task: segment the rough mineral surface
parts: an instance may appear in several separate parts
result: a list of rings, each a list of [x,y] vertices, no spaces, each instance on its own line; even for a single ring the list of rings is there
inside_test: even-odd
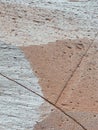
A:
[[[37,121],[41,120],[41,116],[45,115],[46,112],[47,114],[51,111],[50,110],[49,108],[47,112],[47,106],[49,105],[46,105],[46,111],[40,111],[40,106],[44,103],[43,99],[42,99],[34,94],[25,89],[21,86],[9,80],[1,75],[0,76],[0,130],[24,130],[29,129],[27,130],[32,130]],[[30,67],[29,63],[25,58],[23,53],[17,47],[9,45],[4,44],[6,43],[0,42],[0,73],[1,73],[22,84],[28,88],[33,90],[41,95],[43,95],[41,91],[41,89],[38,83],[38,79],[37,78]]]
[[[71,1],[65,0],[62,1],[58,0],[32,0],[34,1],[28,0],[30,1],[22,0],[8,0],[6,3],[6,0],[2,0],[2,2],[0,2],[0,38],[2,41],[6,41],[6,43],[8,43],[16,45],[23,45],[46,44],[49,42],[54,42],[57,40],[62,40],[67,38],[69,39],[84,38],[84,37],[92,39],[98,30],[98,18],[97,20],[98,14],[98,7],[95,5],[98,5],[98,0],[76,0],[78,1],[72,0]]]
[[[98,62],[98,0],[0,0],[0,130],[98,130]]]

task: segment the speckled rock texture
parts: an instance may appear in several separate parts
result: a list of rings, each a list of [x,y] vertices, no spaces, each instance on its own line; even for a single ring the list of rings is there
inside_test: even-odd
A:
[[[98,104],[98,99],[97,92],[98,94],[97,85],[97,76],[97,68],[98,64],[97,61],[98,55],[97,57],[98,47],[98,37],[96,37],[93,41],[85,39],[68,41],[59,41],[56,43],[45,45],[36,46],[22,47],[24,51],[26,56],[29,60],[36,74],[40,79],[40,85],[42,86],[42,90],[44,94],[45,98],[54,103],[54,104],[72,117],[73,117],[82,124],[85,128],[85,130],[93,130],[91,129],[97,130],[98,128],[97,121],[98,123],[98,116],[97,112]],[[49,115],[51,116],[35,126],[36,130],[43,129],[48,129],[46,128],[52,129],[53,125],[51,121],[52,115]],[[55,122],[54,120],[54,130],[58,129],[64,129],[68,130],[69,129],[73,129],[73,126],[69,125],[69,127],[67,128],[67,125],[60,123],[60,119],[56,120]],[[74,127],[75,130],[78,128],[76,126],[76,128]],[[47,126],[50,124],[51,127]],[[59,126],[59,122],[60,124],[62,126]],[[58,115],[56,112],[56,116]]]
[[[98,130],[98,62],[98,0],[0,0],[0,130]]]
[[[70,79],[74,71],[77,67],[81,61],[81,59],[85,53],[89,46],[92,42],[91,40],[84,38],[85,39],[70,40],[60,41],[46,45],[41,45],[39,46],[35,45],[27,47],[22,47],[23,51],[24,51],[26,56],[29,60],[34,69],[34,70],[36,74],[39,78],[40,79],[39,82],[42,87],[42,90],[45,95],[51,102],[55,103],[64,87]]]
[[[98,123],[97,125],[98,119],[98,83],[98,38],[96,38],[93,45],[91,47],[88,52],[83,59],[81,64],[70,81],[65,89],[62,94],[62,95],[59,100],[57,104],[61,106],[60,107],[66,111],[70,111],[68,112],[77,119],[83,124],[85,125],[88,130],[97,130],[98,128]]]
[[[6,2],[6,0],[1,0],[0,5],[0,39],[5,42],[11,44],[17,45],[19,46],[23,45],[46,44],[50,42],[54,42],[57,40],[82,38],[86,37],[86,38],[90,39],[94,38],[95,35],[98,30],[98,19],[97,21],[98,13],[98,8],[96,5],[98,4],[98,0],[76,0],[78,1],[73,0],[69,1],[70,0],[57,0],[59,1],[53,0],[41,0],[43,1],[37,0],[30,1],[22,0],[15,0],[9,0],[9,2]]]
[[[27,90],[20,85],[13,81],[17,81],[17,82],[38,93],[41,95],[43,95],[41,89],[41,88],[38,83],[38,79],[32,71],[32,70],[29,63],[25,58],[23,52],[17,47],[0,42],[0,130],[24,130],[29,129],[27,130],[32,130],[37,121],[44,119],[49,113],[51,109],[51,107],[50,106],[46,104],[47,105],[43,108],[47,111],[40,110],[41,105],[44,104],[44,100],[39,97],[31,92]],[[6,77],[2,76],[1,74],[5,75]],[[5,78],[8,77],[11,79],[9,79]],[[40,117],[42,116],[43,118]]]

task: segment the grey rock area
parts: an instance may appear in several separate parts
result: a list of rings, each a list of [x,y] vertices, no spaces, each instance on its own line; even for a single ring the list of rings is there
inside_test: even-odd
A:
[[[42,100],[31,93],[22,88],[16,84],[8,80],[1,76],[0,77],[0,130],[32,130],[34,126],[38,120],[40,116],[40,112],[38,107],[41,105],[42,101]]]
[[[42,118],[43,114],[45,119],[45,113],[49,114],[49,107],[48,109],[48,113],[47,110],[45,111],[40,110],[40,106],[44,103],[43,99],[35,95],[29,91],[25,89],[21,86],[11,81],[0,75],[0,130],[32,130],[34,126],[41,118]],[[17,47],[10,45],[6,45],[5,43],[1,42],[0,43],[0,73],[1,73],[11,78],[12,79],[17,81],[36,92],[42,95],[41,89],[38,83],[38,79],[37,78],[33,73],[30,67],[29,63],[25,58],[23,54]]]
[[[37,92],[40,94],[41,94],[41,89],[38,83],[38,79],[32,71],[32,70],[29,63],[26,59],[22,51],[17,47],[10,45],[5,44],[2,42],[0,42],[0,72],[13,79],[14,80],[18,81],[18,82],[23,84],[24,85]]]

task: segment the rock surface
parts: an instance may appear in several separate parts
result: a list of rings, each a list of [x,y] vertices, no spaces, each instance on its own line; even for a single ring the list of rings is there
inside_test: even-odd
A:
[[[41,88],[38,83],[38,79],[32,71],[32,70],[30,67],[29,63],[25,58],[23,52],[18,48],[14,46],[5,44],[6,43],[0,42],[0,129],[3,130],[32,130],[37,121],[41,120],[41,116],[45,115],[44,116],[42,119],[43,119],[47,116],[51,109],[51,107],[48,107],[50,106],[46,104],[45,111],[40,110],[41,105],[44,103],[44,100],[32,93],[27,90],[21,86],[17,84],[12,81],[8,80],[7,78],[2,76],[1,73],[10,78],[22,84],[28,88],[33,90],[41,95],[43,95],[41,89]],[[46,112],[48,114],[45,116]]]
[[[84,38],[85,39],[70,40],[60,41],[46,45],[41,45],[39,46],[35,45],[26,47],[22,47],[22,49],[30,62],[36,74],[39,78],[39,82],[42,87],[42,90],[46,98],[48,98],[51,102],[55,103],[57,100],[64,87],[70,79],[70,78],[77,67],[80,63],[82,58],[89,46],[92,42],[91,40]]]
[[[0,3],[0,38],[2,41],[6,41],[6,43],[17,45],[19,46],[24,45],[45,44],[49,42],[54,42],[57,40],[62,40],[67,38],[70,39],[82,38],[87,37],[85,38],[93,39],[95,35],[98,30],[98,18],[97,20],[98,14],[98,8],[96,5],[98,4],[98,0],[89,0],[91,1],[84,0],[84,2],[79,1],[75,2],[66,1],[66,0],[61,1],[57,1],[51,0],[52,1],[44,0],[42,1],[38,0],[34,0],[33,3],[29,1],[25,1],[19,4],[13,0],[14,2],[10,0],[9,1],[11,2],[7,2],[3,0]]]
[[[98,105],[98,95],[97,97],[98,89],[97,90],[98,83],[97,79],[98,75],[98,60],[98,53],[97,55],[98,47],[98,5],[98,0],[0,0],[0,129],[3,130],[71,130],[98,130],[98,109],[97,111]],[[46,101],[35,94],[32,91],[39,94],[44,97]],[[24,50],[19,50],[18,46],[22,49]],[[25,52],[26,58],[24,55]],[[28,63],[27,58],[29,61]]]

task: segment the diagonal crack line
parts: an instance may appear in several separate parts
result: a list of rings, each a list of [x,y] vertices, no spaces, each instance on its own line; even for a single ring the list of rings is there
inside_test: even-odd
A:
[[[94,39],[92,40],[91,44],[90,44],[85,52],[81,58],[78,64],[74,70],[73,71],[71,75],[64,86],[59,95],[56,101],[55,100],[55,105],[56,105],[63,92],[67,87],[68,84],[74,75],[81,63],[86,55],[88,51],[91,47],[95,40],[98,35],[98,32],[97,32]]]
[[[71,116],[60,108],[60,107],[56,105],[47,99],[36,92],[30,89],[24,85],[16,81],[1,73],[0,74],[0,75],[13,82],[17,84],[25,89],[38,96],[43,99],[57,109],[61,112],[72,120],[82,128],[84,129],[82,130],[87,130],[84,126],[73,117]]]

